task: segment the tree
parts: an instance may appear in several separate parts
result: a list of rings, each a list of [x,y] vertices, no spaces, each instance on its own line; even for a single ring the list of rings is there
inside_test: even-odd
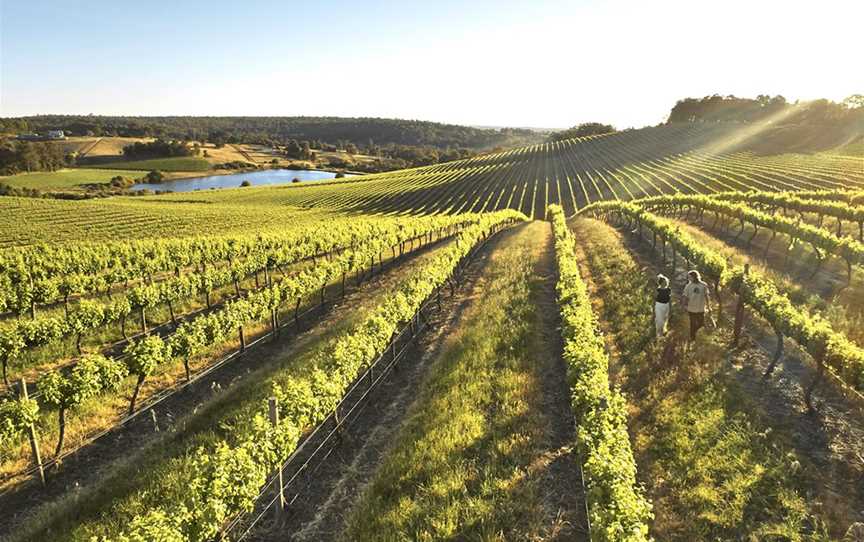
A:
[[[843,100],[842,104],[848,109],[859,109],[864,108],[864,94],[853,94]]]
[[[296,140],[292,139],[287,142],[285,149],[285,153],[286,157],[294,159],[302,159],[304,156],[303,149],[299,143]]]
[[[127,364],[129,369],[129,373],[137,376],[136,384],[130,401],[129,414],[133,414],[136,401],[142,385],[145,380],[157,367],[168,359],[170,352],[161,338],[156,335],[149,335],[128,345],[124,351],[128,359]]]
[[[76,406],[103,391],[116,389],[128,373],[126,368],[121,362],[95,354],[82,357],[68,375],[63,375],[61,371],[53,371],[43,376],[39,381],[39,389],[46,404],[57,408],[58,412],[59,434],[54,456],[59,456],[63,446],[65,435],[65,420],[67,410]]]
[[[152,170],[144,177],[144,181],[148,183],[152,183],[157,184],[163,182],[164,176],[162,172],[158,170]]]

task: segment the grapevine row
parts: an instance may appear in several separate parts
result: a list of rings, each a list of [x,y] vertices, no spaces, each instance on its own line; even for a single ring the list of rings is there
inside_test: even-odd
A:
[[[811,213],[819,215],[820,227],[824,216],[837,218],[837,237],[842,234],[842,222],[847,221],[857,223],[859,228],[859,242],[864,242],[864,206],[856,205],[838,200],[809,199],[793,192],[729,192],[712,196],[719,200],[737,203],[744,203],[751,206],[758,205],[765,207],[771,210],[778,208],[788,211],[795,211],[799,213]]]
[[[841,381],[858,391],[864,390],[864,350],[856,345],[843,334],[833,330],[829,323],[798,308],[777,287],[771,280],[742,266],[732,266],[719,254],[700,243],[669,221],[659,217],[632,203],[602,202],[585,208],[582,212],[602,215],[617,214],[630,220],[639,231],[645,227],[657,234],[678,253],[714,280],[719,293],[720,288],[727,288],[739,295],[741,300],[759,316],[769,323],[777,334],[781,345],[783,336],[790,337],[815,359],[819,368],[817,374],[807,389],[805,397],[809,408],[813,389],[818,384],[826,363]]]
[[[123,534],[111,537],[112,541],[170,540],[203,541],[213,538],[227,519],[251,508],[269,473],[282,464],[296,447],[305,428],[316,425],[328,417],[351,384],[368,364],[384,351],[401,324],[409,321],[427,298],[447,280],[476,243],[503,225],[525,217],[512,211],[488,215],[459,234],[457,241],[441,250],[349,332],[329,342],[317,356],[316,368],[304,376],[295,378],[273,390],[280,406],[279,422],[276,426],[267,422],[268,404],[263,404],[252,420],[236,424],[250,427],[246,435],[231,435],[231,442],[223,440],[211,447],[198,449],[191,464],[188,483],[181,502],[142,512],[131,521]]]
[[[140,315],[142,334],[147,332],[145,311],[162,304],[168,306],[173,323],[177,323],[173,307],[176,302],[204,293],[208,308],[210,307],[210,294],[214,289],[233,282],[239,298],[238,281],[262,269],[266,281],[274,268],[279,268],[288,263],[284,259],[265,252],[258,258],[235,263],[227,269],[211,268],[199,273],[192,273],[153,284],[144,284],[131,288],[125,295],[105,301],[91,300],[82,300],[74,310],[65,312],[63,316],[42,316],[29,320],[19,320],[4,328],[0,326],[0,357],[4,381],[8,387],[7,367],[14,359],[25,351],[43,346],[69,336],[76,336],[79,354],[82,335],[119,320],[124,337],[126,336],[125,320],[135,309]],[[465,217],[429,217],[418,219],[411,228],[405,228],[398,223],[380,224],[375,228],[376,235],[352,242],[353,245],[373,242],[382,249],[400,246],[409,239],[446,228],[457,228],[476,220],[472,215]],[[343,253],[336,258],[347,260],[358,257],[351,252],[345,252],[346,246],[337,246]],[[315,244],[322,245],[326,243],[322,241]]]
[[[181,269],[197,268],[203,271],[210,266],[226,261],[229,267],[237,262],[246,260],[248,268],[261,270],[265,268],[289,264],[386,234],[396,228],[407,238],[418,235],[416,222],[404,219],[368,218],[360,220],[341,220],[328,224],[325,235],[320,226],[306,227],[297,232],[284,234],[213,236],[178,239],[119,242],[61,244],[11,248],[0,252],[0,313],[12,310],[20,314],[28,310],[34,318],[37,306],[63,301],[67,303],[70,297],[107,291],[115,284],[125,285],[131,280],[143,279],[148,285],[153,283],[153,274],[170,271],[179,277]]]
[[[675,195],[638,200],[639,205],[646,209],[669,212],[686,208],[695,209],[700,215],[706,211],[714,212],[717,217],[723,216],[735,219],[741,223],[742,231],[744,223],[748,223],[757,228],[762,227],[786,235],[793,240],[808,244],[815,250],[820,267],[826,256],[834,255],[842,258],[846,263],[849,280],[851,280],[852,268],[864,264],[864,244],[848,237],[840,237],[819,227],[797,221],[775,214],[768,214],[753,209],[747,205],[718,200],[708,196]]]
[[[557,290],[562,320],[562,333],[564,337],[564,359],[567,364],[571,390],[572,404],[577,420],[577,437],[583,456],[583,471],[587,486],[591,539],[595,541],[649,541],[647,522],[652,518],[651,505],[636,482],[636,466],[630,445],[627,427],[627,407],[625,399],[619,390],[610,388],[608,376],[608,357],[603,339],[597,332],[597,325],[587,288],[580,276],[575,255],[574,240],[569,230],[561,207],[553,204],[548,211],[553,230],[558,274]]]
[[[57,410],[60,432],[55,455],[60,453],[63,443],[66,412],[89,398],[106,391],[115,390],[126,376],[136,376],[136,384],[130,401],[129,412],[133,413],[138,394],[146,378],[160,366],[179,358],[183,360],[187,380],[191,378],[189,363],[190,359],[216,344],[223,343],[239,331],[241,349],[245,344],[244,327],[255,322],[268,321],[274,332],[278,327],[278,309],[286,303],[294,303],[295,316],[301,300],[310,296],[341,276],[344,284],[346,275],[361,271],[387,248],[405,240],[398,237],[387,236],[371,240],[364,245],[344,252],[337,258],[324,261],[297,274],[270,281],[266,287],[245,297],[228,302],[219,309],[182,323],[167,340],[153,334],[128,343],[121,360],[90,355],[85,356],[71,370],[59,369],[48,373],[39,380],[38,386],[47,405]],[[440,226],[449,225],[457,229],[481,221],[478,216],[420,219],[436,232]],[[31,411],[31,406],[22,404],[16,411],[10,404],[6,407],[9,429],[3,440],[19,437],[26,425],[17,420],[22,419],[18,412],[25,407]],[[90,370],[93,365],[99,365],[99,371]],[[7,423],[0,417],[0,424]]]

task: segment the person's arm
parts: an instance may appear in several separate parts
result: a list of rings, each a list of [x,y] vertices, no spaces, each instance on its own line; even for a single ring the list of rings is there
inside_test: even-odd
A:
[[[706,284],[705,289],[705,312],[711,312],[710,290],[708,288]]]

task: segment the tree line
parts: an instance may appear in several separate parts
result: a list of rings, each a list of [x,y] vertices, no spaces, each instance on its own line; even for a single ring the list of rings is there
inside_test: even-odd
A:
[[[11,140],[0,140],[0,174],[5,175],[38,171],[54,171],[72,163],[72,158],[65,154],[61,146],[44,142],[15,141]]]
[[[360,146],[372,139],[382,145],[428,146],[438,148],[467,148],[477,150],[486,150],[501,146],[510,147],[535,143],[543,139],[543,135],[533,130],[512,128],[488,129],[415,120],[372,118],[312,117],[188,117],[170,116],[158,117],[142,116],[41,115],[12,119],[4,119],[7,130],[20,131],[22,127],[39,132],[50,130],[63,130],[73,135],[144,137],[212,142],[216,144],[243,143],[274,145],[284,145],[290,140],[321,141],[336,144],[341,141]]]
[[[612,133],[616,132],[614,126],[597,122],[586,122],[572,127],[568,129],[550,133],[550,141],[560,141],[573,138]]]
[[[733,95],[722,96],[716,94],[700,98],[688,98],[679,100],[670,112],[668,122],[726,121],[751,122],[773,119],[782,119],[783,124],[824,125],[852,125],[864,123],[864,95],[859,94],[853,95],[840,102],[822,99],[805,102],[789,102],[783,95],[760,95],[755,98],[740,98]]]

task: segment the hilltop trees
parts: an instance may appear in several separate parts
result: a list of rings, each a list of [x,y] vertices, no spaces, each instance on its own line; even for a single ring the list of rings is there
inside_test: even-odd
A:
[[[604,124],[597,122],[586,122],[562,131],[554,132],[550,135],[550,141],[559,141],[572,138],[611,133],[617,131],[612,125]]]
[[[789,103],[784,96],[759,95],[754,99],[740,98],[733,95],[723,96],[717,94],[700,98],[688,98],[679,100],[670,112],[668,122],[725,121],[752,122],[771,119],[782,113],[781,118],[785,124],[851,124],[864,121],[864,96],[858,94],[850,96],[840,103],[824,99],[802,102]]]
[[[218,144],[246,143],[270,145],[285,145],[290,140],[309,141],[312,148],[326,150],[325,143],[334,144],[340,141],[353,143],[359,147],[367,145],[371,139],[379,146],[396,145],[427,146],[442,149],[450,147],[477,150],[533,144],[541,141],[544,136],[532,130],[511,128],[489,129],[413,120],[373,118],[305,117],[148,117],[57,115],[44,115],[15,119],[4,119],[9,126],[26,126],[35,131],[58,129],[68,130],[74,135],[115,135],[131,137],[153,137],[181,140],[206,140]]]

